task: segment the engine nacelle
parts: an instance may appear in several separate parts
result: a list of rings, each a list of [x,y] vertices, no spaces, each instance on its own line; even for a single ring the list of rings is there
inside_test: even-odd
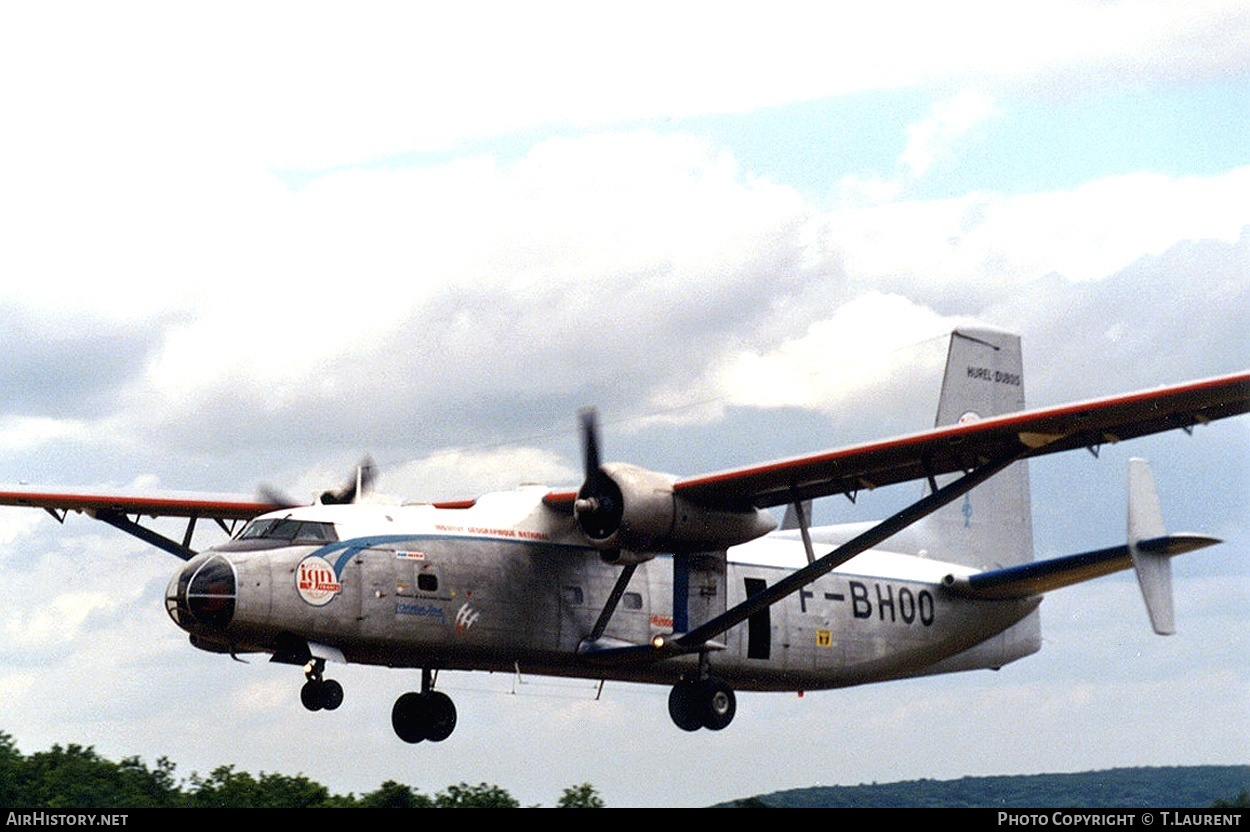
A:
[[[776,527],[776,522],[768,512],[752,507],[742,511],[715,509],[695,504],[674,493],[672,477],[625,463],[604,464],[582,485],[574,507],[574,514],[579,527],[594,545],[605,552],[605,561],[623,564],[644,562],[659,552],[717,550],[740,544],[768,533]]]

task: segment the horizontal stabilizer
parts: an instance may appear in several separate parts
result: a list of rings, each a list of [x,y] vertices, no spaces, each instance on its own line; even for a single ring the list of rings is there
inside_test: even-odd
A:
[[[963,576],[949,575],[943,583],[953,592],[964,597],[992,600],[1016,599],[1036,595],[1131,568],[1135,569],[1154,632],[1165,635],[1175,632],[1171,582],[1170,558],[1220,543],[1219,539],[1203,535],[1185,533],[1165,534],[1159,502],[1147,461],[1133,458],[1130,462],[1128,520],[1128,544]]]
[[[1018,599],[1051,591],[1131,568],[1133,561],[1129,546],[1123,545],[964,576],[948,576],[943,583],[954,592],[962,596],[990,600]],[[1198,534],[1178,533],[1140,541],[1136,548],[1167,558],[1220,543],[1220,539]]]

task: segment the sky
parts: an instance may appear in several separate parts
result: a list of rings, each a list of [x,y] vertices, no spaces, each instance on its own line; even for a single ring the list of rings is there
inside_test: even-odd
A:
[[[261,482],[307,496],[344,480],[367,452],[381,468],[380,490],[414,500],[465,497],[531,480],[567,486],[578,481],[577,408],[599,407],[605,456],[687,475],[931,427],[949,330],[971,321],[1021,333],[1029,404],[1050,405],[1250,368],[1250,2],[962,2],[943,3],[531,3],[4,4],[0,19],[0,483],[252,494]],[[349,665],[333,669],[348,697],[334,714],[307,714],[298,703],[299,669],[200,653],[166,617],[161,598],[177,561],[87,517],[0,510],[0,725],[25,753],[76,742],[111,757],[170,758],[183,778],[229,763],[251,772],[303,773],[339,793],[371,791],[390,778],[431,794],[457,782],[499,784],[525,804],[554,805],[564,788],[589,781],[610,806],[697,806],[791,787],[1138,766],[1247,763],[1250,736],[1250,419],[1243,418],[1032,463],[1036,553],[1052,557],[1123,542],[1128,458],[1150,458],[1169,526],[1227,541],[1175,562],[1178,635],[1153,636],[1131,574],[1063,590],[1042,603],[1043,651],[1000,670],[816,693],[744,695],[728,730],[685,735],[668,721],[665,688],[587,684],[466,672],[439,679],[459,707],[458,730],[446,743],[406,746],[390,732],[391,702],[420,683],[417,673]],[[818,523],[872,519],[915,498],[912,485],[817,503]]]

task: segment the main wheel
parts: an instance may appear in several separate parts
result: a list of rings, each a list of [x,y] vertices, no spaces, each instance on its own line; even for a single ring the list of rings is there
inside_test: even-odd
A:
[[[323,688],[323,684],[316,680],[310,679],[302,686],[300,694],[301,701],[304,707],[310,711],[317,711],[327,706]]]
[[[402,694],[396,701],[392,710],[392,724],[395,732],[402,741],[409,743],[417,743],[426,738],[425,700],[422,695],[414,692]]]
[[[335,680],[324,680],[322,683],[321,696],[322,694],[322,707],[326,710],[335,710],[343,703],[344,693],[342,685]]]
[[[440,742],[448,738],[454,730],[457,722],[457,714],[453,701],[444,693],[434,691],[427,694],[425,703],[426,737],[430,742]]]
[[[703,719],[698,699],[697,683],[691,681],[683,680],[675,685],[671,690],[668,702],[669,713],[672,720],[681,730],[692,732],[697,730],[703,726]]]
[[[736,698],[732,688],[723,680],[714,677],[710,677],[700,683],[697,698],[701,708],[702,725],[710,730],[717,731],[727,727],[732,721],[736,712]]]

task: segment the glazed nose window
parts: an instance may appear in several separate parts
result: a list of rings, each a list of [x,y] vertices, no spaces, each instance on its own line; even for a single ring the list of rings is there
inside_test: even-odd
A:
[[[230,622],[234,613],[237,596],[237,581],[233,565],[225,556],[218,554],[200,563],[189,563],[172,581],[167,594],[167,610],[176,623],[183,627],[195,625],[212,630],[223,630]]]

